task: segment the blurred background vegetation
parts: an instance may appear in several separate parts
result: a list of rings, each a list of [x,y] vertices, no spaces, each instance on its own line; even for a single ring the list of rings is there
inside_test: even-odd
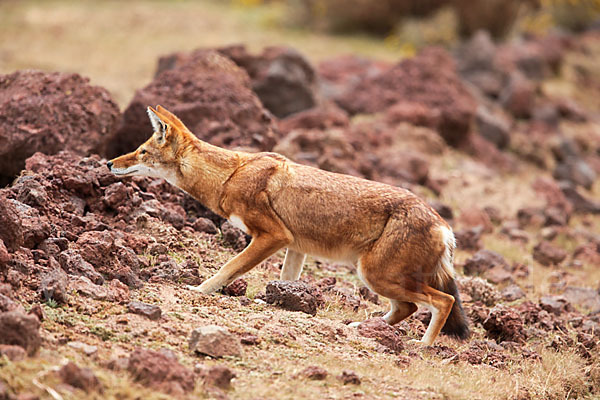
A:
[[[175,51],[187,51],[200,47],[214,47],[244,42],[250,50],[258,50],[268,45],[288,45],[294,47],[314,62],[336,55],[350,53],[390,61],[413,55],[421,47],[432,44],[452,47],[459,41],[480,29],[488,30],[496,40],[507,40],[524,35],[543,34],[553,30],[579,31],[600,26],[600,0],[275,0],[233,0],[229,1],[155,0],[102,1],[81,0],[0,0],[0,73],[8,73],[25,68],[77,72],[92,78],[92,83],[107,87],[123,107],[137,89],[153,78],[157,57]]]

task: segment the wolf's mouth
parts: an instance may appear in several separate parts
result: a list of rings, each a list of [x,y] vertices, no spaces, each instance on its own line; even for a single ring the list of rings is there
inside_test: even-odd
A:
[[[126,171],[127,172],[117,171],[112,170],[113,174],[120,176],[125,176],[133,174],[137,172],[138,172],[138,170]]]

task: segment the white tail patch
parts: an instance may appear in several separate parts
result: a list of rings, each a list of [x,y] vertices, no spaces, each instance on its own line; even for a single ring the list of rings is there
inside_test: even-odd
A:
[[[453,266],[454,252],[456,245],[455,237],[451,229],[446,226],[440,226],[438,229],[441,234],[443,243],[445,247],[437,266],[434,278],[434,282],[437,288],[443,287],[444,283],[455,278],[455,271]]]

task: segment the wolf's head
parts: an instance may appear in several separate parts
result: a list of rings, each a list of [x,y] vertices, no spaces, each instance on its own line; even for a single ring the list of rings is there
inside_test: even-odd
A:
[[[151,137],[136,150],[111,160],[107,164],[108,168],[117,176],[145,176],[162,178],[176,185],[179,171],[179,163],[183,150],[191,135],[183,123],[174,115],[159,105],[156,109],[148,107],[147,112],[154,131]]]

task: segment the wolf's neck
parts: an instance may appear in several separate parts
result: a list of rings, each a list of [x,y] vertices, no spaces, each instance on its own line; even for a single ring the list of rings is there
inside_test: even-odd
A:
[[[189,194],[212,211],[218,214],[222,214],[220,207],[220,202],[224,184],[240,165],[242,161],[242,157],[241,153],[217,147],[198,140],[193,142],[188,149],[185,150],[180,159],[180,172],[181,176],[177,178],[177,186]]]

